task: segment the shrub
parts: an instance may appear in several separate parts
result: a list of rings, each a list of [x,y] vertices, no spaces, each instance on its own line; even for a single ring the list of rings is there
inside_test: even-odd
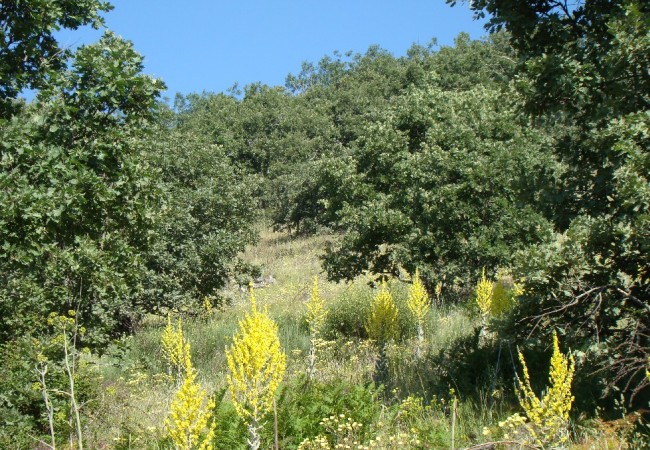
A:
[[[372,292],[368,287],[363,285],[357,280],[340,296],[333,301],[330,306],[328,315],[325,322],[323,330],[323,334],[325,338],[334,339],[342,337],[347,337],[368,338],[365,326],[366,319],[370,314],[372,298],[373,298]]]

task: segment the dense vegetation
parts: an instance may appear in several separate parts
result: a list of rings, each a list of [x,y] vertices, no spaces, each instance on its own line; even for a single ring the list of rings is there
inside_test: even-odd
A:
[[[16,435],[16,446],[29,446],[30,436],[45,436],[54,423],[74,434],[73,374],[69,366],[127,354],[123,338],[168,312],[194,317],[218,306],[227,318],[234,284],[244,285],[265,269],[240,256],[258,238],[256,224],[265,223],[295,239],[328,237],[321,264],[330,281],[406,279],[417,270],[438,311],[418,315],[418,340],[424,340],[423,317],[461,314],[474,330],[429,347],[410,366],[391,345],[406,345],[415,325],[412,319],[391,316],[400,332],[366,352],[378,357],[373,382],[403,391],[389,395],[365,381],[347,386],[342,379],[302,380],[315,405],[286,390],[280,395],[281,437],[290,449],[317,435],[315,425],[328,414],[350,412],[357,420],[376,421],[380,402],[399,404],[418,395],[420,417],[455,416],[450,406],[434,407],[450,386],[477,402],[486,390],[512,390],[514,358],[501,357],[506,349],[525,348],[535,387],[545,380],[552,341],[555,361],[560,361],[557,336],[573,353],[570,375],[576,400],[573,416],[612,418],[615,404],[630,411],[647,407],[650,394],[650,260],[650,11],[646,2],[476,0],[469,5],[478,16],[489,14],[488,38],[475,42],[460,34],[452,47],[413,45],[402,58],[372,46],[365,54],[335,53],[288,76],[284,87],[253,84],[225,93],[177,95],[172,109],[159,100],[163,82],[142,74],[142,60],[129,43],[107,31],[100,41],[73,51],[60,49],[52,33],[56,28],[100,27],[111,5],[98,1],[32,1],[0,4],[0,166],[0,362],[9,375],[0,380],[0,446]],[[302,341],[311,340],[312,375],[319,342],[368,338],[373,294],[356,292],[332,298],[332,311],[316,337],[302,328]],[[211,408],[240,425],[217,425],[208,437],[221,445],[243,445],[245,427],[223,397]],[[489,283],[503,300],[496,315],[485,298],[479,313],[474,302],[476,282]],[[80,400],[98,397],[92,374],[79,379]],[[257,427],[264,414],[255,411],[255,442],[272,442]],[[188,362],[184,367],[189,392],[196,381],[196,371]],[[406,373],[406,368],[425,370],[417,385]],[[85,347],[93,357],[68,352],[67,341],[75,348]],[[30,103],[19,97],[24,88],[37,91]],[[508,411],[517,399],[507,395],[499,400]],[[384,309],[393,311],[382,283]],[[232,326],[211,317],[226,331]],[[284,325],[300,320],[289,314]],[[239,416],[247,407],[235,404]]]

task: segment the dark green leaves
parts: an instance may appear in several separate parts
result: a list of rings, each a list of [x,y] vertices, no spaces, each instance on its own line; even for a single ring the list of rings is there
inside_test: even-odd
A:
[[[0,3],[0,118],[4,118],[9,112],[7,100],[14,98],[24,88],[40,88],[48,76],[64,68],[70,53],[69,49],[61,49],[53,35],[54,31],[64,28],[75,29],[84,25],[90,25],[98,29],[104,22],[100,14],[113,8],[108,2],[97,0],[8,0]]]

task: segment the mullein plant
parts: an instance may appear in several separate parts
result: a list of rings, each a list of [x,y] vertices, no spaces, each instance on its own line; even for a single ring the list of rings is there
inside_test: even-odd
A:
[[[177,380],[181,381],[187,372],[187,367],[190,362],[190,344],[184,337],[181,318],[179,317],[175,327],[172,323],[171,315],[168,313],[166,326],[161,337],[161,342],[162,354],[168,365],[168,375],[176,374]]]
[[[485,275],[485,269],[483,269],[482,277],[477,284],[475,294],[476,301],[482,320],[482,328],[478,339],[482,346],[489,338],[490,334],[488,330],[488,325],[491,319],[498,319],[503,317],[514,305],[517,299],[523,292],[522,288],[512,280],[512,278],[507,271],[501,270],[497,271],[497,281],[495,282],[488,280]]]
[[[214,302],[210,297],[206,296],[205,296],[202,303],[202,308],[204,315],[205,318],[208,319],[214,315],[215,311],[215,307]]]
[[[318,286],[318,277],[315,276],[310,299],[306,306],[307,310],[306,320],[309,326],[310,338],[310,349],[308,359],[308,368],[307,373],[309,378],[313,379],[315,376],[317,357],[317,349],[323,325],[327,317],[328,312],[319,293]]]
[[[497,273],[497,281],[495,282],[488,280],[485,275],[485,269],[483,269],[482,278],[478,281],[475,293],[476,302],[485,326],[490,318],[500,318],[513,307],[517,299],[523,292],[521,286],[513,281],[511,276],[506,270],[499,270]]]
[[[493,286],[492,292],[491,311],[491,315],[496,318],[500,318],[513,308],[518,297],[523,294],[523,290],[521,286],[513,280],[512,276],[507,270],[499,269],[496,276],[496,281]]]
[[[248,442],[250,450],[257,450],[260,446],[260,432],[263,425],[263,420],[272,408],[275,394],[283,378],[286,368],[286,356],[281,348],[278,332],[278,325],[263,312],[258,310],[252,286],[250,290],[251,310],[240,322],[238,332],[234,335],[232,345],[226,351],[226,355],[229,372],[227,379],[232,400],[237,413],[248,425],[249,437]]]
[[[398,309],[387,287],[386,281],[383,279],[379,292],[375,297],[372,304],[370,316],[365,328],[370,338],[380,345],[385,344],[399,337],[398,314]]]
[[[379,358],[377,366],[377,382],[383,382],[387,381],[388,372],[386,351],[386,347],[390,342],[399,338],[398,309],[394,302],[391,294],[388,290],[385,280],[382,280],[380,291],[374,298],[371,308],[370,316],[366,325],[366,330],[370,339],[375,342],[379,350]]]
[[[568,442],[569,435],[568,431],[569,415],[574,398],[571,392],[571,387],[575,369],[575,363],[572,356],[568,357],[561,353],[557,333],[553,333],[553,351],[550,363],[549,374],[549,387],[539,399],[531,387],[528,369],[523,354],[519,351],[519,359],[523,367],[523,380],[518,378],[518,384],[517,391],[519,402],[525,413],[525,417],[515,414],[499,424],[506,432],[505,438],[513,438],[525,443],[539,446],[543,448],[565,448]]]
[[[414,316],[417,324],[417,335],[418,341],[416,349],[416,355],[419,359],[422,355],[422,348],[424,344],[424,320],[430,308],[430,302],[428,294],[421,280],[418,269],[416,269],[412,284],[409,289],[409,293],[407,301],[407,306]]]
[[[476,301],[484,326],[486,325],[491,314],[493,305],[493,295],[494,283],[486,278],[485,273],[485,268],[483,268],[481,279],[477,283],[475,294]]]
[[[182,382],[171,403],[169,415],[165,421],[165,425],[169,436],[173,442],[176,450],[212,450],[216,424],[212,413],[215,407],[215,400],[208,397],[206,392],[197,381],[197,371],[192,367],[189,342],[184,342],[183,348],[186,353],[183,358],[183,377]]]

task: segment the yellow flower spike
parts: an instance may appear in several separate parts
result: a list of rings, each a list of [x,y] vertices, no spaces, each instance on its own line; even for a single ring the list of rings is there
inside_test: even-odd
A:
[[[321,297],[320,296],[318,288],[318,277],[315,276],[310,300],[307,304],[307,320],[312,338],[318,337],[328,314],[328,312]]]
[[[214,311],[214,304],[212,300],[207,296],[205,296],[203,302],[202,307],[203,305],[203,309],[208,316],[212,315]]]
[[[366,330],[370,339],[374,340],[382,346],[388,342],[399,337],[398,318],[398,310],[388,289],[385,280],[382,282],[380,291],[375,298],[372,305],[371,314],[366,326]]]
[[[490,315],[497,318],[501,317],[515,305],[517,298],[523,294],[523,288],[512,279],[512,275],[506,270],[499,270],[496,277],[497,281],[493,283],[492,296],[490,311]]]
[[[171,370],[175,369],[180,376],[188,366],[191,367],[190,354],[190,347],[184,336],[182,328],[182,319],[179,317],[176,328],[172,325],[171,316],[172,315],[168,314],[166,327],[163,331],[161,338],[161,344],[163,356],[167,361]]]
[[[286,368],[286,355],[282,352],[278,332],[278,325],[263,312],[258,311],[254,294],[251,287],[251,312],[244,317],[239,323],[239,329],[233,338],[232,345],[226,351],[226,355],[229,372],[227,380],[235,409],[238,415],[248,423],[250,436],[249,444],[251,448],[259,448],[259,431],[263,417],[271,410],[275,393],[284,375]]]
[[[215,404],[214,399],[209,399],[205,391],[200,386],[196,379],[197,374],[188,359],[185,369],[183,382],[175,395],[170,408],[170,414],[164,422],[169,436],[178,450],[213,450],[212,446],[216,425],[212,415]]]
[[[476,301],[479,308],[481,314],[484,319],[487,319],[490,315],[492,309],[493,293],[494,283],[486,279],[485,274],[485,268],[483,268],[482,276],[477,284],[476,291]]]
[[[573,356],[567,357],[560,352],[557,335],[554,331],[553,338],[553,352],[550,363],[549,374],[549,387],[540,399],[538,398],[531,387],[529,373],[523,354],[519,351],[519,358],[523,368],[523,379],[519,379],[517,390],[519,400],[528,420],[516,414],[507,419],[503,424],[499,424],[502,428],[509,427],[516,430],[523,426],[527,432],[530,443],[543,446],[560,444],[568,439],[568,424],[569,414],[574,398],[571,393],[571,389],[575,368]]]
[[[408,308],[413,314],[415,316],[418,329],[418,339],[420,342],[424,340],[424,334],[423,325],[424,319],[430,308],[430,304],[429,297],[420,277],[419,269],[416,269],[412,284],[409,289],[409,293],[407,303]]]

